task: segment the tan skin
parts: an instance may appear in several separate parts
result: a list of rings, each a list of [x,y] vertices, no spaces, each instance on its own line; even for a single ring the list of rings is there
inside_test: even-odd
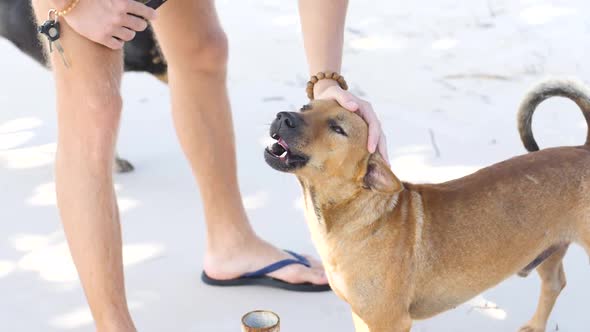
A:
[[[55,81],[57,99],[58,137],[56,164],[56,190],[62,224],[98,331],[134,331],[135,327],[128,309],[125,294],[120,223],[111,171],[122,102],[120,91],[123,42],[132,39],[135,33],[145,28],[145,23],[132,17],[130,13],[151,20],[167,61],[173,118],[180,143],[199,186],[203,202],[207,232],[204,269],[211,278],[230,279],[288,257],[285,253],[257,236],[251,227],[243,207],[236,174],[235,150],[230,107],[226,89],[227,39],[218,19],[212,0],[171,0],[155,12],[133,0],[81,1],[73,11],[61,19],[61,42],[72,65],[67,70],[56,52],[50,55]],[[347,1],[332,1],[300,0],[300,9],[310,73],[327,70],[340,71],[343,32]],[[367,118],[374,132],[368,147],[385,152],[380,125],[368,103],[326,81],[314,88],[317,98],[335,99]],[[311,258],[312,268],[294,264],[269,275],[291,283],[309,282],[324,285],[327,280],[320,262]],[[65,8],[69,0],[32,0],[38,21],[44,21],[50,8]],[[183,27],[184,35],[177,34],[178,25]]]

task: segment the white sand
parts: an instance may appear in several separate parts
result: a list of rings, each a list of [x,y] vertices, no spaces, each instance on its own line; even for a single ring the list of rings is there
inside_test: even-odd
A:
[[[590,51],[589,3],[583,0],[393,1],[351,1],[343,71],[353,91],[369,99],[379,113],[388,136],[394,171],[405,181],[439,181],[464,175],[481,167],[524,152],[515,129],[515,110],[528,85],[546,75],[574,75],[584,80],[590,72],[586,59]],[[263,307],[280,313],[284,331],[353,331],[347,305],[331,294],[298,294],[259,288],[222,289],[207,287],[199,282],[204,233],[202,207],[188,167],[178,147],[169,117],[167,88],[146,75],[129,74],[124,81],[125,108],[119,150],[137,166],[136,172],[116,177],[124,228],[128,296],[139,331],[237,331],[242,313]],[[0,329],[4,331],[91,331],[93,326],[58,221],[53,191],[52,164],[55,147],[54,101],[51,75],[1,39],[2,75],[0,82],[0,248]],[[262,148],[266,144],[267,125],[278,110],[295,109],[306,101],[303,86],[307,76],[294,1],[224,1],[217,3],[231,42],[230,89],[237,135],[239,167],[242,190],[254,226],[261,235],[280,246],[303,252],[314,252],[300,207],[300,191],[294,178],[271,170],[263,161]],[[473,301],[430,320],[417,323],[413,331],[514,331],[532,315],[540,286],[537,276],[524,279],[512,278]],[[550,320],[549,331],[587,332],[590,322],[586,301],[590,294],[588,257],[575,245],[564,260],[569,281]],[[573,102],[553,100],[544,104],[535,121],[535,131],[542,146],[582,143],[587,127]],[[436,157],[428,130],[433,132],[441,156]],[[487,304],[499,309],[479,309]]]

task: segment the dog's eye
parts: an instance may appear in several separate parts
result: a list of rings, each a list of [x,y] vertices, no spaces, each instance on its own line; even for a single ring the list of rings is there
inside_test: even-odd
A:
[[[344,130],[343,129],[343,128],[337,125],[332,125],[330,126],[331,130],[332,130],[337,133],[344,136],[348,136]]]

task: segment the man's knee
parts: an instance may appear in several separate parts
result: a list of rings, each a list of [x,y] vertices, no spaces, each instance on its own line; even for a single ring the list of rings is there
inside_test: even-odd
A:
[[[174,67],[178,66],[179,70],[184,71],[192,71],[216,73],[217,72],[225,72],[228,58],[228,42],[226,34],[221,30],[215,30],[199,38],[187,41],[184,45],[180,46],[167,56],[167,60],[170,67]]]
[[[113,161],[122,105],[122,100],[118,92],[113,94],[86,98],[84,103],[77,103],[80,105],[69,105],[67,109],[59,110],[66,113],[61,115],[59,147],[63,158],[73,161],[88,162],[89,166],[103,167],[110,168]]]

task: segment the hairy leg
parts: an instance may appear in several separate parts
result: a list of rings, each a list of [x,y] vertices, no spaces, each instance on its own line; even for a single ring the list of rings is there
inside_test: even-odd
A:
[[[237,179],[234,138],[229,100],[226,89],[227,40],[218,20],[213,0],[176,0],[168,2],[159,9],[159,18],[152,23],[168,65],[168,80],[171,91],[172,111],[178,137],[199,186],[204,205],[207,229],[207,249],[205,259],[205,270],[210,277],[221,279],[230,279],[259,268],[280,259],[286,258],[286,254],[258,238],[250,227],[242,202]],[[301,282],[308,281],[320,284],[328,283],[320,265],[314,260],[314,267],[310,269],[298,265],[290,266],[275,272],[271,276],[290,282]]]
[[[71,68],[65,68],[57,51],[50,55],[54,71],[57,100],[58,132],[56,167],[56,183],[58,206],[71,253],[77,268],[86,296],[99,331],[133,331],[134,327],[128,311],[125,294],[122,258],[120,226],[112,176],[114,151],[122,104],[119,89],[122,72],[122,54],[94,43],[80,36],[61,20],[61,42],[70,60]],[[49,3],[45,0],[33,0],[33,5],[38,21],[43,22],[47,17]]]
[[[563,267],[562,260],[567,250],[567,246],[564,246],[552,255],[537,268],[537,271],[541,280],[541,292],[536,312],[528,323],[520,329],[520,332],[545,332],[547,322],[558,296],[566,284],[566,279]]]

